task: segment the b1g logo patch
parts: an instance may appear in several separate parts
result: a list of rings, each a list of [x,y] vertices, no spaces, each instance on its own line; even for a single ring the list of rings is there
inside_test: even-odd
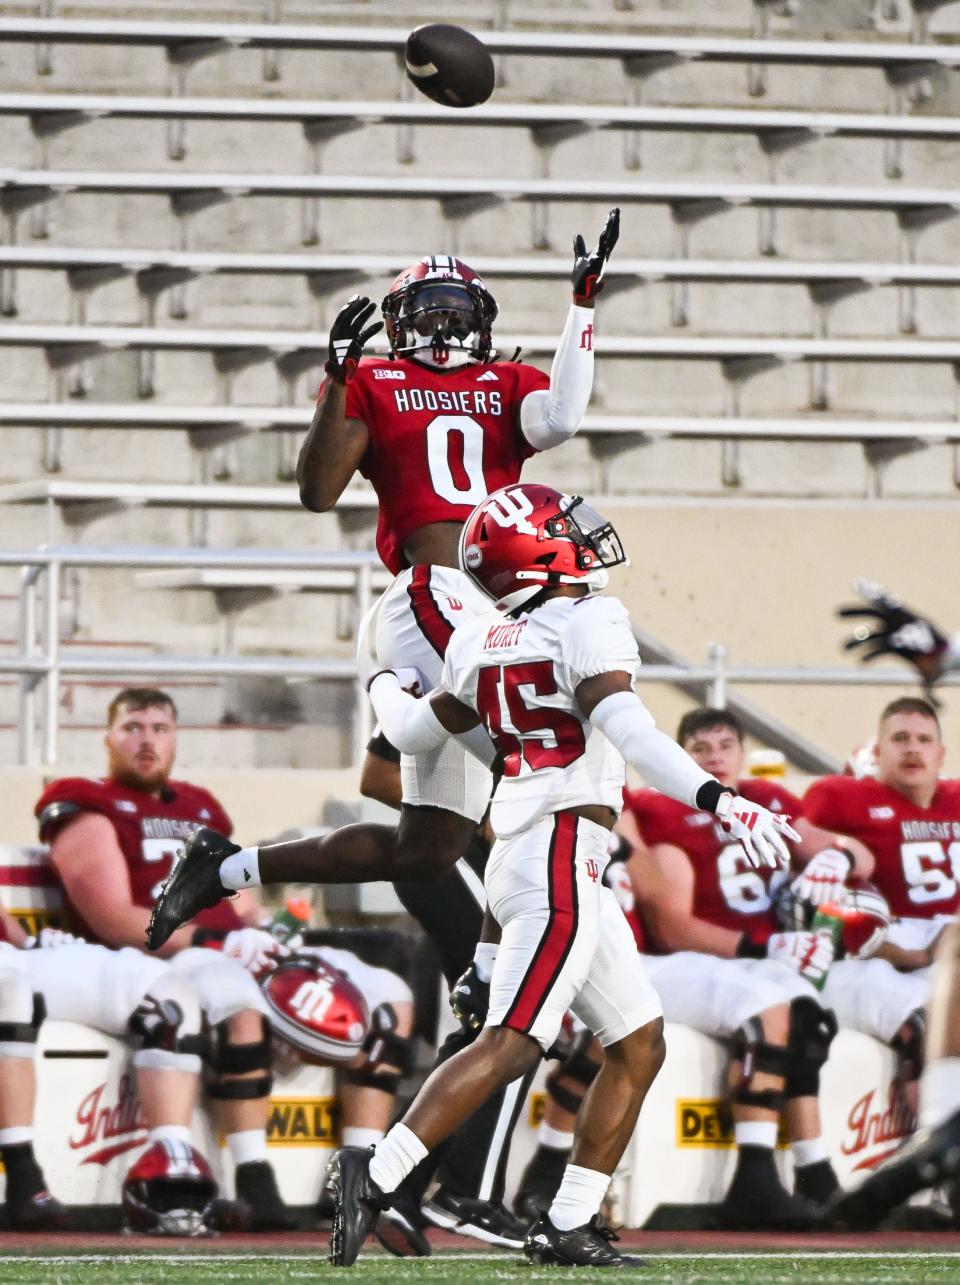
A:
[[[400,369],[384,368],[378,368],[373,371],[373,376],[375,380],[405,380],[406,376],[406,372]]]
[[[483,553],[479,546],[472,544],[466,547],[464,555],[465,566],[470,570],[475,570],[481,565],[483,558]]]

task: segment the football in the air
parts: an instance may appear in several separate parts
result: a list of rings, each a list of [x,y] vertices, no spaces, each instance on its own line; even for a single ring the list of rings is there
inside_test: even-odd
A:
[[[428,24],[415,29],[408,37],[405,50],[406,75],[422,93],[438,103],[455,108],[466,108],[485,102],[494,90],[495,72],[493,60],[486,46],[474,35],[459,26],[445,24]]]

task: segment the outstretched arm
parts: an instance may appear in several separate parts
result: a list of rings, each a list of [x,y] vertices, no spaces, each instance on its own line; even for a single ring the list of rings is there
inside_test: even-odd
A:
[[[740,842],[746,856],[753,866],[789,867],[790,854],[785,839],[797,840],[799,836],[784,819],[741,797],[698,766],[678,744],[659,730],[631,685],[631,675],[624,671],[607,671],[583,680],[575,692],[581,710],[649,784],[691,807],[715,813],[724,829]]]
[[[301,449],[297,466],[297,477],[302,504],[311,511],[324,512],[332,508],[359,466],[368,445],[368,430],[361,420],[346,417],[346,385],[354,373],[362,355],[364,343],[383,326],[379,323],[365,327],[375,306],[366,297],[353,296],[341,310],[331,328],[328,359],[325,366],[327,376],[310,429]]]
[[[594,366],[593,338],[595,301],[603,286],[604,269],[619,236],[619,209],[613,209],[594,251],[588,253],[582,236],[577,236],[574,243],[573,300],[553,362],[549,389],[532,391],[523,399],[520,409],[521,432],[532,447],[538,450],[549,449],[572,437],[579,427],[588,406],[592,390]]]

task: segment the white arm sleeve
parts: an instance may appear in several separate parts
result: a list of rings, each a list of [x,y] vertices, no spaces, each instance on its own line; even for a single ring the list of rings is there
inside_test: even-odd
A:
[[[590,715],[590,722],[601,731],[630,764],[654,788],[692,807],[696,807],[696,795],[701,786],[715,778],[701,769],[677,743],[656,727],[652,716],[634,692],[618,692],[600,701]]]
[[[520,411],[521,430],[528,443],[538,450],[547,450],[572,437],[576,432],[587,409],[592,391],[594,365],[593,342],[593,326],[594,310],[573,305],[570,309],[551,369],[550,388],[529,393],[522,401]]]
[[[402,753],[413,754],[440,747],[450,734],[443,726],[433,711],[429,698],[415,698],[401,688],[395,674],[389,671],[378,675],[371,685],[369,694],[380,726],[387,739]]]

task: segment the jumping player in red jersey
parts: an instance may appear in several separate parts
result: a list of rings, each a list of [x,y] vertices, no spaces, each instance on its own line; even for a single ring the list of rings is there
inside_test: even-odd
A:
[[[176,706],[168,694],[153,688],[130,688],[120,692],[109,705],[105,738],[109,769],[103,778],[63,778],[48,786],[35,806],[41,838],[50,844],[51,861],[61,881],[74,929],[90,941],[113,947],[142,947],[151,909],[189,834],[200,826],[215,825],[229,833],[233,826],[219,802],[206,790],[171,777],[176,751]],[[216,1102],[217,1114],[235,1164],[237,1193],[252,1209],[252,1230],[284,1230],[295,1225],[279,1194],[265,1145],[271,1069],[266,1006],[258,986],[244,969],[212,958],[209,951],[190,949],[196,931],[237,932],[258,919],[258,907],[250,896],[206,910],[170,938],[164,952],[195,986],[213,1034],[206,1055],[208,1067],[207,1095]]]
[[[477,273],[459,259],[444,255],[427,256],[397,276],[381,304],[391,357],[364,357],[364,346],[382,325],[369,322],[375,306],[365,297],[351,299],[333,322],[325,383],[297,467],[301,500],[312,511],[330,511],[357,472],[371,480],[381,506],[376,547],[395,578],[360,628],[361,664],[419,670],[429,688],[439,680],[447,645],[455,629],[489,607],[478,590],[458,569],[457,550],[462,523],[480,500],[499,487],[518,481],[524,460],[575,435],[589,402],[593,382],[595,301],[619,233],[619,210],[612,211],[592,252],[579,235],[574,242],[573,297],[549,377],[519,361],[502,359],[492,346],[497,303]],[[471,743],[490,759],[490,742],[483,731],[401,760],[402,801],[399,826],[355,825],[330,836],[263,848],[243,869],[244,887],[266,882],[444,881],[444,913],[417,915],[428,937],[459,936],[468,952],[476,945],[476,904],[469,890],[480,882],[463,859],[492,794],[492,775],[465,747]],[[483,1163],[491,1137],[509,1139],[511,1122],[494,1114],[492,1126],[466,1150],[477,1157],[475,1181],[457,1193],[443,1189],[429,1204],[446,1223],[492,1243],[519,1246],[523,1230],[498,1204],[503,1164]],[[157,908],[149,943],[155,947],[181,919],[175,880]],[[205,895],[217,897],[230,890],[218,886]],[[496,1112],[496,1098],[484,1110]],[[496,934],[488,925],[480,936]]]

